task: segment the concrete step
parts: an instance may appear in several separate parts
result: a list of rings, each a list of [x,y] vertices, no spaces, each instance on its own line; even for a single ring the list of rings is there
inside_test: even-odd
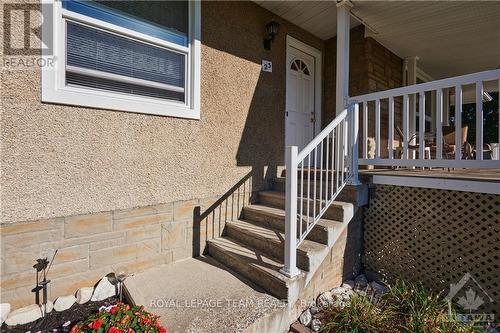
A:
[[[208,248],[209,254],[217,260],[262,288],[279,299],[286,300],[291,300],[296,298],[298,294],[300,282],[303,278],[303,273],[297,277],[290,279],[278,271],[283,267],[282,263],[270,257],[265,253],[249,246],[230,237],[227,236],[214,239],[208,241]]]
[[[368,184],[362,184],[357,186],[350,185],[346,185],[338,195],[336,200],[341,201],[349,202],[357,205],[358,207],[366,205],[368,202]],[[327,185],[326,179],[323,179],[323,186],[319,186],[319,181],[304,179],[302,183],[303,187],[303,193],[307,193],[308,188],[310,193],[314,193],[314,185],[316,185],[316,192],[318,199],[321,194],[321,198],[325,198],[327,192],[326,189],[328,186],[328,194],[331,194],[332,188],[330,177]],[[272,187],[274,191],[285,192],[286,182],[286,177],[277,177],[272,180]],[[301,195],[300,188],[301,183],[299,180],[298,187],[298,195]]]
[[[284,233],[278,230],[264,227],[247,221],[239,220],[226,222],[226,231],[228,236],[252,248],[256,249],[277,260],[284,261],[284,243],[285,237]],[[305,271],[311,271],[317,262],[317,258],[320,258],[323,253],[328,250],[328,246],[306,239],[297,247],[297,267]]]
[[[285,211],[282,209],[256,204],[243,207],[242,219],[251,221],[264,227],[274,229],[283,232],[285,231]],[[342,222],[325,219],[320,219],[318,222],[308,234],[307,239],[312,241],[331,246],[335,240],[339,231],[342,226]],[[305,230],[307,226],[307,222],[303,221],[303,230]],[[300,230],[297,230],[297,235],[300,236]]]
[[[326,211],[322,217],[322,218],[346,223],[350,221],[354,214],[355,205],[351,203],[342,201],[334,201]],[[282,209],[285,209],[285,193],[277,191],[263,191],[259,193],[259,202],[260,204]],[[311,216],[315,204],[317,212],[319,210],[320,202],[318,199],[315,203],[313,199],[309,199],[309,211]],[[303,199],[303,214],[307,216],[307,200]],[[300,213],[300,197],[298,200],[298,210]]]

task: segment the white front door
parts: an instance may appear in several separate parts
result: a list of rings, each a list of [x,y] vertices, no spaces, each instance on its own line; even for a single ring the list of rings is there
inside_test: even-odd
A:
[[[303,149],[314,137],[316,112],[315,107],[315,88],[316,58],[309,54],[292,45],[288,45],[287,50],[286,92],[285,137],[285,146],[298,146],[299,151]]]

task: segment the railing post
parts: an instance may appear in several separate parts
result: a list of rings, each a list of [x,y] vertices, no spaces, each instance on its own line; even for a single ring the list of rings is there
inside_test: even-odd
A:
[[[476,84],[476,160],[483,160],[483,90],[483,82],[479,80]]]
[[[351,119],[350,124],[350,134],[351,152],[350,150],[351,156],[351,174],[350,185],[359,185],[361,184],[359,180],[358,173],[358,145],[359,137],[358,139],[359,125],[359,104],[355,102],[354,106],[350,106],[351,109],[350,112]]]
[[[297,156],[298,154],[298,146],[287,146],[285,150],[286,180],[286,184],[285,219],[285,254],[284,259],[285,263],[284,267],[280,270],[283,274],[291,278],[296,276],[300,273],[296,266],[297,227],[297,188],[298,166]]]

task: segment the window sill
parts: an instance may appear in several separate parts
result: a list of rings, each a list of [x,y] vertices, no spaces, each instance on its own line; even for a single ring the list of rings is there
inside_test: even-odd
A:
[[[129,112],[191,119],[200,120],[200,110],[196,108],[191,108],[184,104],[155,100],[133,96],[114,94],[102,91],[69,87],[52,90],[42,88],[42,102],[100,109],[125,112]]]

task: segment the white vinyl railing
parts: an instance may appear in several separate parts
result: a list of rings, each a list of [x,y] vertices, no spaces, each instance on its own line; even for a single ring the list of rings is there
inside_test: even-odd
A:
[[[301,151],[295,146],[286,147],[286,169],[285,240],[285,264],[281,272],[290,277],[300,274],[296,266],[296,255],[298,247],[329,207],[346,184],[359,184],[358,175],[358,164],[382,166],[482,168],[500,168],[500,160],[483,160],[484,131],[483,126],[483,103],[484,83],[493,84],[500,90],[500,70],[493,70],[383,91],[350,98],[348,106]],[[462,121],[463,92],[466,85],[474,85],[476,110],[475,139],[476,154],[473,161],[463,154]],[[443,130],[444,118],[444,89],[455,89],[454,143],[444,142]],[[426,95],[429,91],[435,110],[435,133],[427,133],[426,128]],[[375,143],[374,156],[370,158],[368,152],[369,125],[375,126],[373,138]],[[361,107],[363,126],[361,137],[362,147],[362,158],[358,159],[358,131],[360,122],[359,111]],[[382,156],[382,125],[387,123],[387,156]],[[416,120],[417,99],[419,116],[418,133],[410,133],[410,117]],[[396,111],[400,112],[402,130],[398,131],[396,125]],[[382,102],[387,102],[387,119],[382,118]],[[399,146],[395,147],[394,140],[396,131],[401,135]],[[454,154],[450,157],[447,151],[443,152],[445,146],[453,146]],[[374,105],[374,113],[370,124],[369,119],[369,104]],[[395,106],[397,102],[403,105],[398,111]],[[433,143],[426,142],[426,134],[428,140],[431,134]],[[395,148],[400,155],[395,157]],[[430,156],[433,148],[434,157]]]
[[[299,153],[297,146],[290,146],[286,148],[286,198],[285,209],[286,213],[285,226],[285,265],[282,271],[285,275],[292,277],[298,274],[298,270],[296,266],[296,256],[297,248],[326,211],[347,183],[358,184],[358,148],[357,143],[358,119],[358,106],[353,104],[347,108],[327,126]]]
[[[483,160],[484,131],[483,126],[483,83],[494,84],[500,91],[500,70],[492,70],[472,74],[418,84],[349,98],[351,103],[356,103],[362,111],[363,126],[361,143],[362,147],[362,157],[358,164],[381,166],[477,168],[500,168],[500,161]],[[463,153],[465,138],[461,138],[462,128],[462,119],[463,93],[465,85],[475,85],[476,116],[475,131],[474,145],[466,147],[474,148],[467,154]],[[454,103],[455,107],[454,125],[455,139],[454,146],[443,141],[443,104],[443,89],[450,89],[455,91]],[[395,104],[396,100],[401,104],[402,136],[401,145],[395,148]],[[428,96],[432,96],[431,107],[435,107],[435,128],[426,129],[426,110],[429,105],[426,101],[426,91]],[[374,156],[369,156],[368,143],[369,133],[369,126],[376,125],[372,135],[375,146]],[[418,133],[410,133],[410,117],[418,111]],[[387,147],[383,148],[381,124],[387,122]],[[381,102],[387,103],[387,116],[382,117]],[[446,145],[455,152],[452,154],[442,153]],[[470,158],[474,150],[475,154],[474,160]],[[412,106],[415,113],[409,113]],[[395,151],[399,152],[399,156],[395,156]]]

